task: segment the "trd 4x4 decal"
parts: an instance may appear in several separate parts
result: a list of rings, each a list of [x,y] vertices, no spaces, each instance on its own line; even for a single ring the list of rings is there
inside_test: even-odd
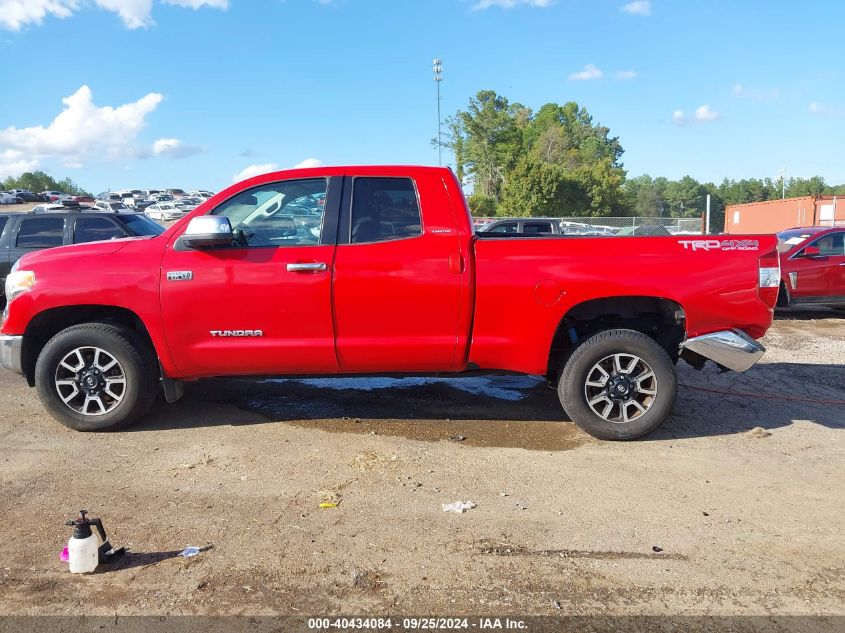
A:
[[[714,250],[731,251],[735,250],[744,251],[754,251],[759,250],[759,240],[743,240],[679,240],[679,244],[683,245],[685,250],[699,251],[700,250],[709,251]]]

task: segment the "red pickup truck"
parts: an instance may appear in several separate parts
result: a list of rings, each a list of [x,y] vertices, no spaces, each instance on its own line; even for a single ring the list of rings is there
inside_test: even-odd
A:
[[[709,358],[728,370],[747,370],[765,351],[757,341],[770,326],[781,277],[775,236],[683,237],[583,237],[476,234],[459,182],[445,168],[368,166],[290,170],[254,177],[215,195],[161,235],[57,248],[23,256],[6,280],[8,304],[0,332],[0,366],[23,375],[58,421],[80,431],[115,429],[143,416],[160,392],[171,402],[181,397],[183,381],[234,375],[462,374],[468,372],[515,372],[545,376],[556,386],[566,414],[589,433],[604,439],[629,439],[648,433],[669,417],[676,395],[675,364],[681,357],[699,368]]]

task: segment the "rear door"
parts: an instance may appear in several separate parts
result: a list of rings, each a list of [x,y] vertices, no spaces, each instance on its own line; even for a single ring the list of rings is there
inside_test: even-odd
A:
[[[433,176],[421,178],[366,176],[352,176],[344,180],[344,202],[333,277],[336,347],[341,370],[351,372],[403,372],[449,370],[455,365],[463,280],[468,273],[461,258],[459,241],[446,188],[442,179]]]

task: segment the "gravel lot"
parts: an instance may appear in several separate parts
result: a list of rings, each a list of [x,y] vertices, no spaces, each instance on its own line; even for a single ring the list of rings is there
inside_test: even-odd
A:
[[[7,528],[0,543],[0,614],[439,614],[845,614],[845,481],[842,468],[845,443],[845,321],[832,312],[782,314],[765,342],[770,348],[762,363],[742,376],[680,367],[682,387],[671,423],[643,441],[623,443],[596,442],[564,419],[553,392],[532,379],[473,379],[451,384],[444,381],[344,381],[329,388],[322,382],[218,380],[191,385],[184,400],[173,406],[160,405],[148,420],[123,433],[79,435],[45,416],[33,392],[10,375],[0,375],[0,503]],[[82,507],[103,518],[113,544],[130,548],[130,555],[90,576],[70,576],[57,554],[71,533],[63,523]],[[442,503],[473,500],[478,507],[461,515],[443,513]],[[188,545],[214,547],[190,560],[173,556]]]

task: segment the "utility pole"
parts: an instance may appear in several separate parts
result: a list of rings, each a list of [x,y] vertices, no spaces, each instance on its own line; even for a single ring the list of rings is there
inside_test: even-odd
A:
[[[711,206],[711,195],[707,193],[706,200],[706,215],[705,230],[705,234],[710,234]]]
[[[442,136],[441,109],[440,86],[442,80],[442,70],[443,72],[442,61],[440,58],[435,58],[433,61],[434,80],[437,88],[437,107],[438,129],[438,165],[442,167]]]
[[[782,169],[778,170],[778,174],[780,177],[782,184],[782,199],[785,199],[786,171],[787,169],[785,165]]]

